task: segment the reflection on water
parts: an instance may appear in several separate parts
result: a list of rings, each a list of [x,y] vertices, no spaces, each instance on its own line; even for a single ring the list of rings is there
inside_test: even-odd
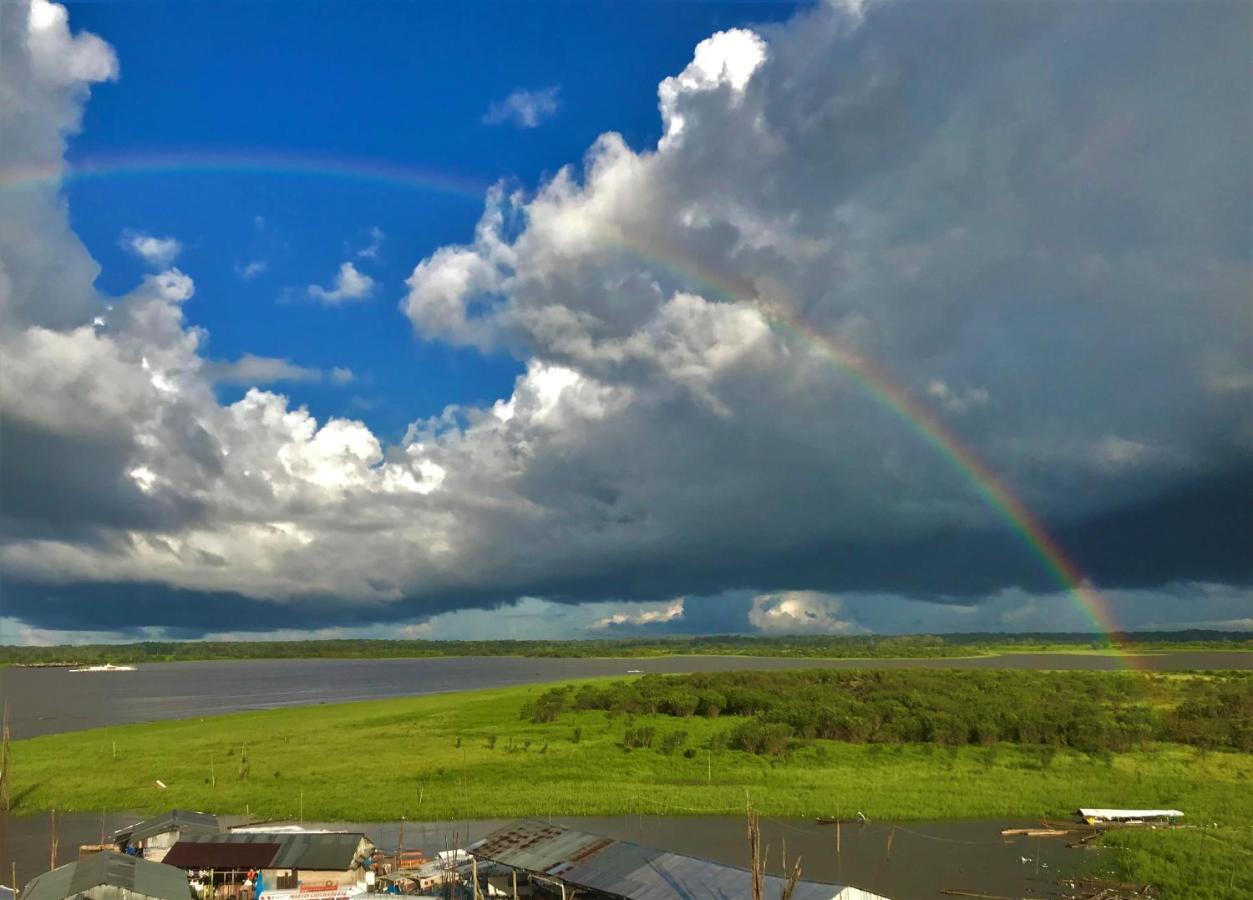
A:
[[[838,853],[835,827],[818,825],[812,819],[762,818],[763,843],[769,848],[768,869],[781,875],[784,852],[790,862],[800,857],[805,879],[854,884],[899,900],[933,900],[945,889],[1014,897],[1048,896],[1059,872],[1080,862],[1092,851],[1072,850],[1056,839],[1002,840],[1000,828],[1034,823],[1021,820],[845,824],[840,830]],[[744,819],[736,817],[675,817],[622,816],[601,818],[571,817],[546,820],[578,829],[745,867],[749,859]],[[455,822],[305,823],[310,827],[366,832],[386,853],[400,845],[402,829],[404,847],[432,853],[467,844],[508,822],[500,819]],[[49,817],[14,818],[0,827],[0,881],[8,881],[12,863],[16,863],[20,884],[49,867]],[[102,834],[134,823],[141,817],[133,814],[72,814],[58,820],[61,864],[75,858],[79,843],[98,843]]]
[[[374,660],[261,660],[144,664],[135,672],[71,673],[63,669],[0,668],[0,694],[10,702],[14,737],[19,738],[123,723],[215,715],[233,711],[395,697],[600,676],[626,675],[628,668],[647,673],[808,668],[866,668],[1118,669],[1128,665],[1123,659],[1097,655],[1021,654],[977,659],[826,660],[699,656],[646,659],[539,659],[501,657]],[[1174,670],[1210,668],[1253,668],[1253,652],[1207,651],[1135,657],[1135,668]]]

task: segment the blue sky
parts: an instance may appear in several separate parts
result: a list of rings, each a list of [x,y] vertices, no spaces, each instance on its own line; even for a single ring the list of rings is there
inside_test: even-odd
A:
[[[318,415],[356,416],[395,441],[413,419],[438,414],[448,403],[485,404],[507,394],[522,366],[507,354],[484,354],[418,340],[394,313],[414,261],[472,232],[488,186],[498,181],[531,188],[561,165],[577,160],[602,131],[619,131],[633,147],[655,144],[660,135],[655,84],[684,66],[698,41],[721,28],[787,18],[793,4],[545,3],[267,3],[257,4],[96,2],[68,5],[72,22],[112,43],[121,62],[121,79],[97,87],[67,156],[70,163],[102,158],[229,154],[260,157],[335,158],[354,166],[391,165],[427,170],[483,189],[457,193],[356,182],[334,177],[197,173],[141,173],[71,182],[66,190],[76,230],[103,268],[98,287],[119,295],[131,289],[146,267],[118,244],[125,229],[175,236],[184,246],[177,263],[196,277],[198,296],[185,306],[188,319],[211,332],[210,355],[233,359],[246,353],[287,358],[304,367],[349,367],[361,380],[348,386],[288,382],[283,389]],[[329,311],[307,300],[306,285],[329,283],[341,260],[350,260],[379,283],[368,302]],[[484,123],[489,109],[515,91],[557,89],[557,109],[536,127]],[[382,230],[376,259],[357,258],[372,243],[372,229]],[[265,270],[245,282],[237,270],[259,261]],[[228,387],[222,397],[236,397],[242,388]]]
[[[0,17],[0,640],[31,642],[147,637],[353,635],[589,637],[629,633],[828,633],[1253,627],[1253,360],[1250,356],[1249,5],[841,1],[819,4],[577,3],[19,2]]]

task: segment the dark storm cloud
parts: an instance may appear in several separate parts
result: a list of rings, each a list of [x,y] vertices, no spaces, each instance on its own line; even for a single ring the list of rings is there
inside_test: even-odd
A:
[[[603,634],[701,634],[751,631],[748,615],[755,591],[777,588],[860,594],[894,594],[943,603],[972,603],[1009,588],[1028,594],[1057,592],[1061,586],[1036,555],[1025,550],[1018,535],[1006,531],[994,534],[958,534],[907,545],[803,547],[782,556],[752,560],[695,561],[576,580],[553,578],[526,585],[531,592],[563,604],[621,600],[664,600],[686,592],[683,615],[668,621],[605,627]],[[348,604],[333,596],[311,597],[278,603],[227,592],[197,592],[138,582],[53,585],[5,580],[0,597],[0,613],[41,629],[135,632],[142,627],[163,628],[170,637],[193,638],[215,631],[260,632],[278,629],[311,630],[409,622],[462,609],[490,609],[508,603],[516,594],[470,591],[417,597],[384,604]],[[1101,590],[1164,589],[1183,581],[1253,586],[1249,549],[1253,544],[1253,473],[1246,469],[1224,473],[1154,499],[1059,530],[1055,535]],[[1175,603],[1183,622],[1190,616],[1188,591],[1178,591]]]
[[[106,529],[158,530],[194,522],[203,512],[202,503],[173,491],[160,491],[149,497],[125,474],[135,449],[131,434],[125,430],[84,435],[56,431],[8,414],[0,425],[0,533],[7,538],[49,537],[90,541],[102,540]]]

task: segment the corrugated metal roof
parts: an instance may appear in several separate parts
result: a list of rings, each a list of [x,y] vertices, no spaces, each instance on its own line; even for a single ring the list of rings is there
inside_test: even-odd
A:
[[[117,840],[139,841],[156,835],[175,830],[180,831],[180,836],[190,834],[212,834],[220,831],[220,825],[217,816],[200,812],[183,811],[175,809],[140,822],[127,829],[122,829],[115,833]]]
[[[186,874],[178,868],[110,851],[103,851],[80,861],[61,866],[33,879],[22,892],[22,900],[65,900],[104,884],[128,890],[135,894],[160,900],[190,900],[191,894]]]
[[[265,863],[249,862],[250,867],[341,871],[349,869],[372,851],[373,845],[363,834],[342,832],[316,833],[228,832],[209,835],[196,835],[181,839],[171,850],[167,859],[173,864],[182,866],[185,855],[189,858],[203,859],[206,854],[217,853],[232,860],[243,857],[248,851],[231,850],[230,846],[254,846],[276,848]],[[211,862],[198,861],[190,864],[195,867],[214,866]],[[189,849],[197,844],[214,846],[212,850]],[[224,863],[217,864],[218,868],[241,867],[233,862],[229,866]],[[264,851],[257,850],[255,855],[258,859]],[[183,850],[184,844],[190,848]]]
[[[534,821],[521,821],[500,829],[467,848],[476,857],[560,880],[571,885],[630,900],[721,900],[751,896],[751,874],[749,870]],[[799,881],[793,894],[794,900],[876,900],[877,895],[844,885]],[[765,883],[767,895],[778,895],[784,884],[782,877],[766,876]]]
[[[252,843],[246,844],[187,840],[176,843],[163,858],[166,864],[184,869],[206,868],[228,870],[239,870],[277,868],[271,865],[280,848],[277,843]]]

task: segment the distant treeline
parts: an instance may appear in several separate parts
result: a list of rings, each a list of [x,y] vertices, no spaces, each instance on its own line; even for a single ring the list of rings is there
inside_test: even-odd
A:
[[[919,658],[963,656],[1012,651],[1121,648],[1134,650],[1253,649],[1251,634],[1211,631],[1132,633],[1114,636],[1073,633],[904,635],[856,636],[696,636],[550,641],[321,640],[317,641],[162,642],[24,647],[0,645],[0,664],[29,664],[71,661],[86,663],[134,663],[195,660],[437,657],[460,656],[583,657],[653,657],[675,655],[734,655],[806,658]]]
[[[719,736],[720,745],[753,753],[778,755],[801,740],[824,739],[856,743],[990,745],[1000,742],[1068,748],[1084,752],[1124,751],[1157,740],[1210,748],[1253,751],[1253,672],[1219,673],[1185,677],[1093,672],[915,670],[814,670],[653,675],[602,685],[563,686],[547,691],[522,709],[521,716],[537,723],[555,723],[565,712],[595,710],[628,717],[623,747],[653,746],[656,718],[641,726],[635,717],[737,717]]]

